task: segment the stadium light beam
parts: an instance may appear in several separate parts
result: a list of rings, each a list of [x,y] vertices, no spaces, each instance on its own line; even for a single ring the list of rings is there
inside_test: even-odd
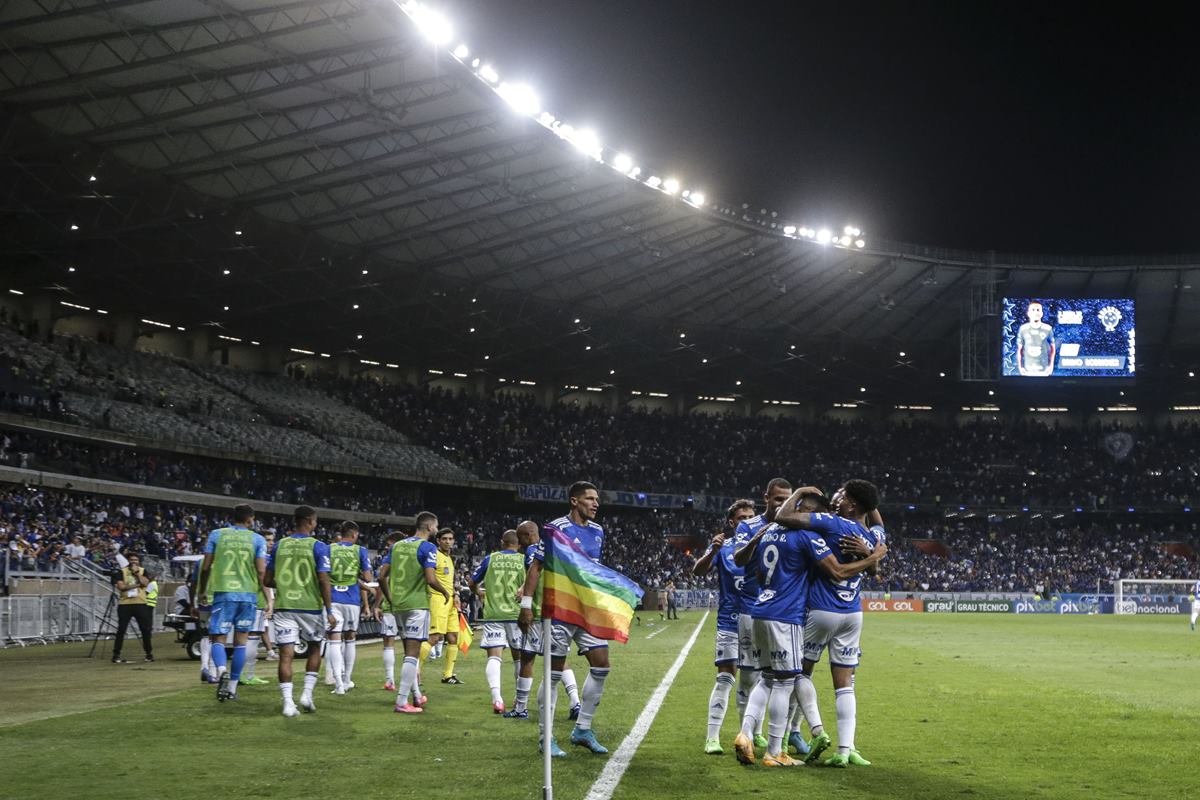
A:
[[[453,27],[448,19],[442,13],[415,2],[408,2],[401,7],[412,18],[419,31],[432,43],[439,46],[448,44],[454,35]]]
[[[816,234],[816,238],[817,242],[824,245],[830,243],[833,238],[832,232],[828,229],[821,229]]]
[[[614,158],[612,164],[615,169],[623,173],[629,173],[634,167],[634,162],[631,156],[625,153],[619,153]]]
[[[679,192],[680,186],[678,179],[668,178],[663,182],[662,187],[666,193],[673,195]]]
[[[511,84],[507,83],[501,83],[496,92],[508,103],[511,108],[519,113],[527,116],[536,117],[541,111],[541,100],[528,84],[520,83]]]

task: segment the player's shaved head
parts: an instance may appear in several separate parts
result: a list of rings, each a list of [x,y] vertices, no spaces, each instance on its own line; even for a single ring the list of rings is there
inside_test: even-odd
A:
[[[519,542],[520,546],[527,547],[540,539],[540,530],[538,524],[530,520],[525,520],[518,525],[515,531]]]
[[[513,549],[518,545],[519,541],[518,535],[516,529],[510,529],[503,532],[501,539],[501,543],[504,549]]]

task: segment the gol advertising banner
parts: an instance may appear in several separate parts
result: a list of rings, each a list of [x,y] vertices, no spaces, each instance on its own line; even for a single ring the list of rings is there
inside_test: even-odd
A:
[[[913,599],[891,600],[861,598],[862,611],[911,612],[922,612],[924,608],[924,601],[920,599]]]

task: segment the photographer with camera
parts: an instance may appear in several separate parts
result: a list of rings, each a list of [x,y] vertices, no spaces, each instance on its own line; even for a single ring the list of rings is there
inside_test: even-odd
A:
[[[118,596],[118,628],[114,641],[112,663],[117,664],[129,663],[121,655],[124,638],[131,619],[136,621],[142,637],[146,662],[153,662],[152,639],[153,608],[147,603],[147,588],[151,583],[151,577],[142,569],[139,555],[129,555],[126,566],[114,571],[112,577]]]

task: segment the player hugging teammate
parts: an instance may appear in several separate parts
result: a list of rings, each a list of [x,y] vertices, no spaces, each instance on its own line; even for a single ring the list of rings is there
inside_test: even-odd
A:
[[[724,703],[731,685],[729,638],[733,612],[740,600],[737,661],[744,687],[753,680],[745,700],[741,728],[733,744],[740,762],[756,764],[755,745],[764,750],[761,764],[767,767],[789,767],[797,764],[783,746],[790,720],[802,714],[809,723],[813,741],[805,744],[794,722],[790,741],[807,764],[815,763],[832,742],[822,727],[811,677],[813,667],[828,646],[834,683],[838,725],[838,751],[823,762],[828,766],[870,765],[855,749],[856,706],[852,681],[860,653],[861,614],[859,596],[862,573],[874,570],[887,551],[878,504],[878,489],[865,480],[849,480],[828,500],[816,487],[803,487],[787,494],[791,484],[779,477],[769,482],[764,497],[766,512],[745,519],[744,503],[735,503],[727,515],[734,530],[732,559],[725,552],[724,536],[718,536],[693,569],[700,575],[714,563],[721,564],[717,654],[718,680],[709,704],[709,729],[704,751],[714,755],[723,752],[718,738]],[[737,591],[736,569],[744,568],[741,592]],[[761,740],[763,718],[769,718],[766,742]],[[730,618],[722,627],[721,610]]]

